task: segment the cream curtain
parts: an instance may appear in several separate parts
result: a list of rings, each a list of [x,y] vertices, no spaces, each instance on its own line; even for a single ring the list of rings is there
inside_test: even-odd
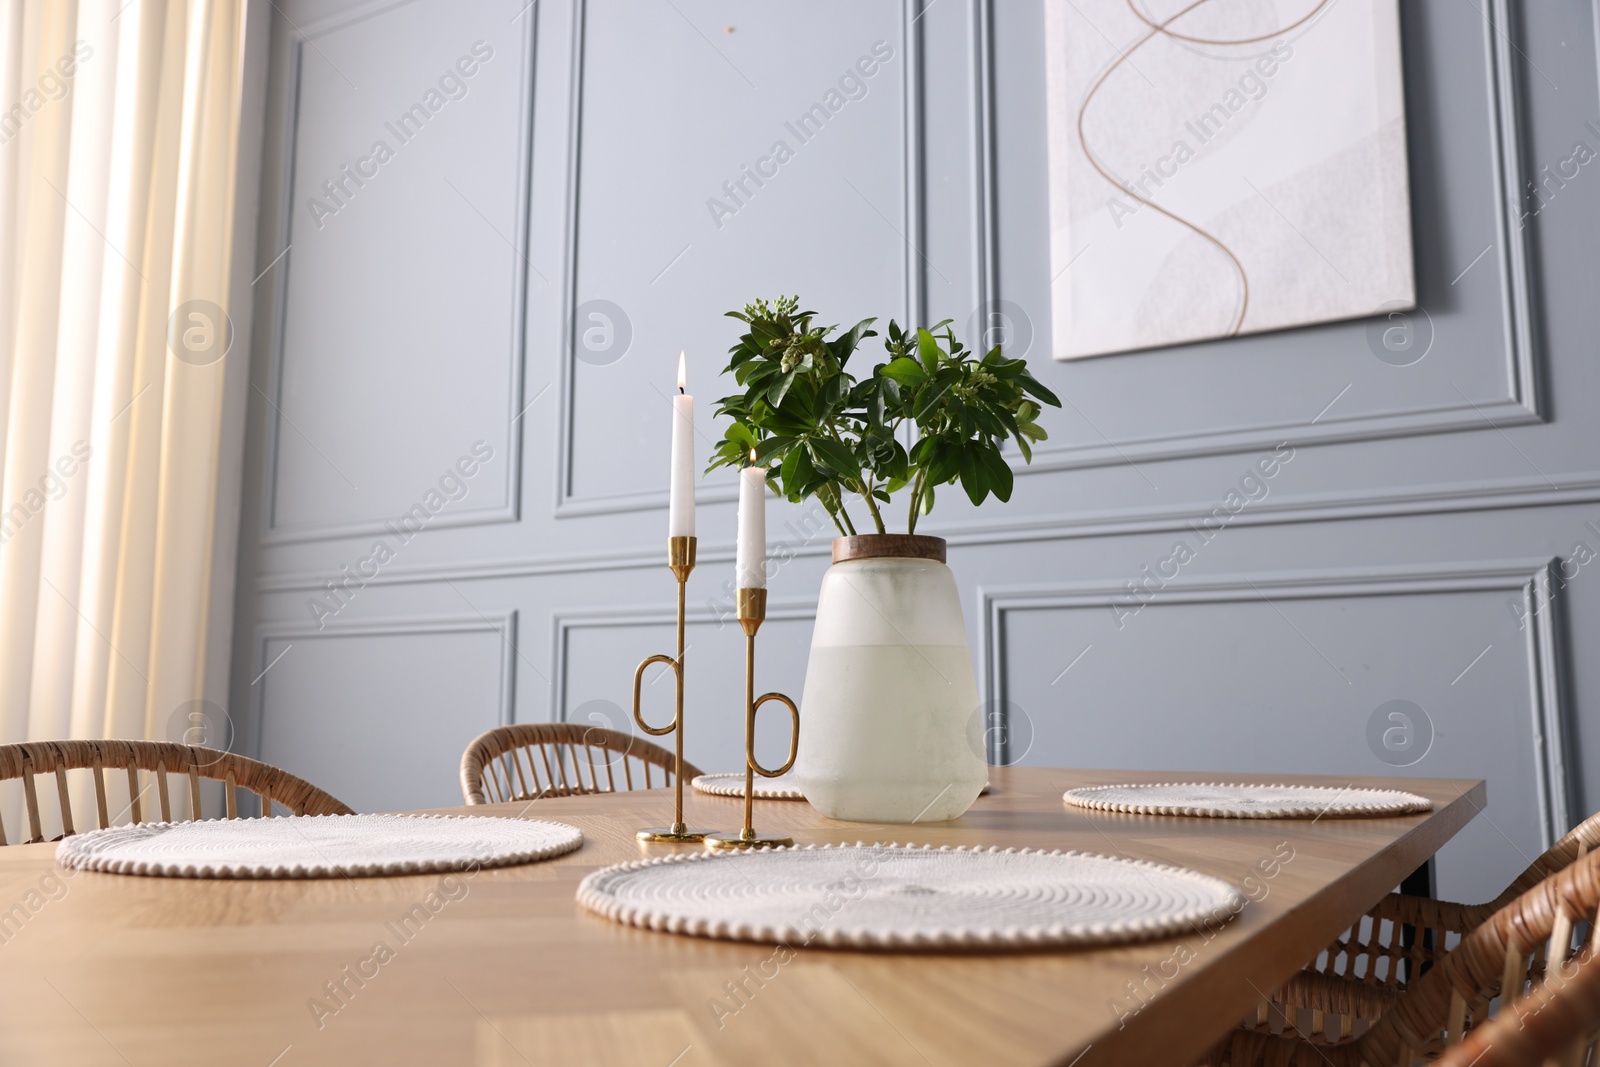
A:
[[[228,303],[243,59],[244,0],[0,0],[0,458],[0,742],[59,737],[179,737],[184,710],[203,696],[226,364],[243,357],[242,337],[231,354]]]

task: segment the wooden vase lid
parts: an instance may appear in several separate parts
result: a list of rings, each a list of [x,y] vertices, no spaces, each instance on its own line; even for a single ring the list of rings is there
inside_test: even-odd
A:
[[[848,560],[878,558],[909,558],[930,560],[942,564],[946,562],[946,540],[940,537],[902,534],[870,534],[835,538],[832,543],[832,563],[838,563]]]

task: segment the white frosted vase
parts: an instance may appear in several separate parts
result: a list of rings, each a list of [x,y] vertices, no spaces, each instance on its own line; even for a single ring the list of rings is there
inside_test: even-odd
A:
[[[899,535],[871,535],[835,539],[832,566],[823,578],[803,696],[798,757],[792,775],[812,806],[828,817],[852,821],[894,823],[935,822],[957,818],[972,805],[987,781],[987,760],[971,726],[978,703],[958,591],[940,538]]]

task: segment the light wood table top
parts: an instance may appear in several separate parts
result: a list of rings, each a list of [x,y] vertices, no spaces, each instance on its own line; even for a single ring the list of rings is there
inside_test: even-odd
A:
[[[1252,1010],[1258,994],[1283,981],[1467,823],[1486,802],[1482,781],[1434,779],[1279,777],[1275,781],[1404,788],[1434,799],[1432,814],[1375,819],[1219,820],[1091,813],[1062,804],[1065,787],[1123,781],[1268,780],[1257,776],[994,768],[994,790],[957,821],[908,827],[835,823],[796,801],[760,801],[756,827],[789,832],[801,843],[876,841],[1077,849],[1188,866],[1238,885],[1253,901],[1218,933],[1106,948],[990,955],[869,953],[803,948],[786,957],[769,946],[720,942],[627,928],[582,911],[573,900],[578,879],[601,866],[690,846],[638,845],[633,830],[670,820],[670,794],[662,790],[449,810],[568,821],[588,838],[580,851],[550,862],[462,875],[263,882],[185,880],[59,871],[51,844],[0,847],[0,1063],[289,1067],[310,1064],[737,1066],[748,1064],[1180,1064]],[[690,824],[737,829],[742,801],[689,795]],[[426,918],[399,925],[420,904]]]

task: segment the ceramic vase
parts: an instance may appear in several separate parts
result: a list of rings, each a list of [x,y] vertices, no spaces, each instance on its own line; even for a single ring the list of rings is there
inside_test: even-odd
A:
[[[940,822],[958,817],[970,807],[988,780],[982,729],[972,729],[979,707],[959,595],[941,538],[909,535],[868,535],[835,539],[831,566],[822,583],[802,700],[802,726],[794,777],[810,803],[825,816],[850,821],[890,823]]]

